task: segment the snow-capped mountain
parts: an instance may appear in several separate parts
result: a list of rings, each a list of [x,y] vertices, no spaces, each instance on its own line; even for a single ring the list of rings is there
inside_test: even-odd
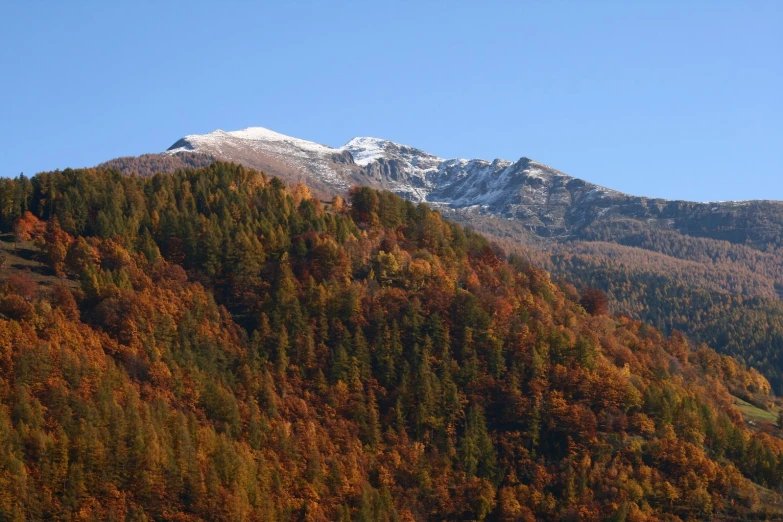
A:
[[[228,160],[243,164],[289,180],[319,182],[316,188],[328,191],[343,191],[349,187],[350,172],[357,169],[350,154],[342,154],[341,150],[284,135],[261,127],[253,127],[238,131],[227,132],[219,130],[203,135],[189,135],[179,140],[166,151],[169,155],[184,151],[193,151],[210,154],[220,159]]]
[[[691,235],[706,235],[731,241],[754,240],[739,238],[740,230],[723,222],[737,223],[738,214],[747,214],[743,219],[752,221],[763,214],[769,205],[779,208],[779,202],[757,202],[745,208],[742,203],[695,203],[632,196],[581,180],[524,157],[515,162],[499,159],[444,159],[413,147],[378,138],[358,137],[336,148],[284,135],[258,126],[228,133],[220,130],[202,135],[189,135],[179,140],[165,152],[171,156],[187,151],[207,154],[218,159],[240,163],[280,178],[289,183],[303,181],[319,196],[325,198],[344,193],[355,184],[390,190],[415,202],[427,202],[459,220],[473,222],[480,216],[493,219],[492,229],[497,229],[502,220],[515,228],[514,236],[525,230],[540,236],[565,238],[583,236],[600,223],[613,222],[618,226],[633,221],[646,227],[676,229]]]
[[[260,127],[254,127],[243,130],[230,132],[219,130],[203,135],[189,135],[177,142],[166,152],[170,154],[185,151],[205,152],[219,158],[232,160],[284,178],[305,179],[327,188],[327,192],[342,193],[352,185],[365,183],[367,177],[375,185],[392,190],[415,201],[426,201],[429,193],[436,187],[432,179],[438,172],[444,160],[415,148],[376,138],[355,138],[342,147],[335,148],[288,136]]]
[[[501,159],[490,161],[479,159],[444,159],[416,148],[377,138],[363,137],[354,138],[341,147],[335,148],[288,136],[261,127],[254,127],[238,131],[228,132],[219,130],[203,135],[189,135],[179,140],[167,150],[168,155],[188,151],[207,153],[221,159],[238,162],[290,181],[304,181],[325,195],[343,193],[352,185],[367,185],[390,190],[416,202],[426,202],[455,209],[471,209],[504,217],[521,219],[534,227],[550,225],[563,220],[568,209],[576,200],[589,199],[593,201],[625,195],[568,176],[549,167],[526,158],[513,162]]]

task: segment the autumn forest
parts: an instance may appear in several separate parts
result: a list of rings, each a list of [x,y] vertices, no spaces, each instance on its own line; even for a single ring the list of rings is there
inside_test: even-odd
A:
[[[694,301],[679,301],[675,282],[661,287],[659,303],[679,303],[681,309],[639,313],[661,327],[611,312],[601,286],[619,297],[636,292],[625,274],[584,262],[590,252],[575,252],[537,265],[534,255],[523,255],[391,193],[355,186],[345,199],[319,200],[302,183],[288,189],[281,181],[234,164],[219,163],[146,176],[124,175],[111,166],[0,180],[1,279],[0,284],[0,520],[235,521],[583,520],[588,521],[780,520],[783,515],[783,447],[778,402],[768,379],[782,375],[779,355],[766,357],[763,365],[747,364],[747,344],[732,336],[742,361],[711,349],[709,320],[724,325],[734,309],[706,288],[702,337],[681,334],[694,312]],[[578,287],[568,282],[567,271],[582,274]]]

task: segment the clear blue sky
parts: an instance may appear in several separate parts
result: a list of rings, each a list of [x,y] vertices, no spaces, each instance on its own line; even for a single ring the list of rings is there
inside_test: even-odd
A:
[[[113,157],[163,151],[182,135],[259,126],[338,147],[356,135],[381,137],[416,146],[444,157],[531,158],[590,181],[635,194],[698,200],[783,198],[783,1],[513,2],[289,2],[118,2],[39,2],[3,0],[0,9],[0,176],[93,165]]]

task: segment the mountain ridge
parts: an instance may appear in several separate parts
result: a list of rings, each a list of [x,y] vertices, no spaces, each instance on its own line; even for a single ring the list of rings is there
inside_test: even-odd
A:
[[[333,162],[342,165],[364,167],[369,177],[383,178],[399,182],[396,192],[417,202],[451,203],[445,185],[451,185],[469,176],[495,174],[514,165],[522,165],[530,170],[529,175],[535,178],[553,174],[568,176],[561,172],[524,156],[515,162],[500,158],[488,159],[443,158],[415,147],[376,137],[355,137],[342,146],[336,148],[282,134],[263,127],[249,127],[238,131],[224,131],[219,129],[210,133],[188,135],[178,140],[167,150],[166,154],[174,154],[185,151],[210,152],[230,160],[235,147],[241,144],[260,153],[286,154],[290,157],[301,158],[308,155],[311,162],[308,166],[312,167],[318,162]],[[599,191],[619,192],[590,183]],[[345,189],[347,183],[337,181],[335,189]],[[334,180],[341,173],[338,169],[337,176],[328,174],[324,177]],[[463,201],[456,202],[460,206],[472,206]],[[312,173],[317,176],[324,173],[316,169]],[[404,181],[408,181],[413,186],[405,187]],[[341,162],[335,157],[343,157]]]
[[[288,142],[301,148],[333,154],[351,153],[353,159],[349,163],[361,166],[366,166],[379,159],[391,160],[397,158],[395,152],[401,151],[415,157],[424,157],[432,163],[465,164],[473,162],[483,164],[503,164],[507,166],[520,162],[530,162],[551,171],[576,179],[580,179],[557,170],[552,167],[526,156],[521,156],[516,162],[503,158],[497,157],[491,160],[480,158],[465,159],[460,157],[447,158],[436,155],[414,146],[382,138],[367,136],[356,136],[338,148],[316,142],[276,132],[268,128],[257,126],[252,126],[236,131],[225,131],[220,129],[204,134],[191,134],[179,139],[163,153],[175,154],[185,151],[198,151],[199,147],[207,147],[210,141],[214,142],[222,137],[256,141]],[[677,198],[667,198],[632,194],[581,179],[587,183],[600,189],[631,197],[641,197],[651,200],[671,202],[686,202],[698,204],[738,204],[754,202],[776,202],[781,200],[767,199],[717,200],[700,201]],[[427,171],[432,170],[436,167],[426,165],[419,170]]]
[[[262,127],[250,127],[239,131],[214,131],[210,133],[188,135],[175,142],[164,154],[171,155],[186,152],[206,153],[223,160],[232,161],[275,175],[290,183],[305,182],[320,196],[344,195],[351,186],[359,185],[388,190],[415,202],[425,202],[437,208],[450,210],[456,220],[469,221],[476,213],[503,220],[513,219],[538,238],[580,239],[588,228],[598,223],[632,221],[645,223],[648,227],[671,230],[697,237],[712,237],[736,243],[749,243],[757,247],[770,242],[780,246],[781,238],[763,234],[768,210],[773,209],[775,225],[783,226],[783,203],[771,200],[712,202],[697,202],[631,195],[572,176],[524,156],[515,162],[498,158],[493,160],[456,158],[446,159],[411,146],[375,137],[357,137],[336,148],[281,134]],[[738,227],[730,225],[738,216],[746,225]],[[760,225],[755,228],[748,226],[755,221]]]

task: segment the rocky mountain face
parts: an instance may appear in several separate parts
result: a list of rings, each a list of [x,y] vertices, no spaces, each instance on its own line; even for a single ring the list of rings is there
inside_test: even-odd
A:
[[[687,235],[711,238],[752,245],[780,244],[783,227],[783,203],[767,201],[700,203],[649,198],[629,195],[581,180],[524,157],[515,162],[499,159],[444,159],[416,148],[381,139],[365,137],[354,138],[342,147],[334,148],[256,127],[233,132],[215,131],[208,134],[187,136],[179,140],[165,152],[171,156],[185,152],[196,152],[243,164],[291,182],[303,181],[324,198],[343,193],[352,185],[362,185],[389,190],[416,202],[426,202],[447,211],[460,221],[479,214],[491,219],[512,220],[534,235],[543,238],[572,239],[589,239],[602,224],[621,229],[651,228],[677,231]]]

